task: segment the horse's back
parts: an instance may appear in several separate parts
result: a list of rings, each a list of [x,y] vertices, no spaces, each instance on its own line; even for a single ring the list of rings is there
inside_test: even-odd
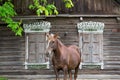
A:
[[[72,54],[76,54],[81,55],[81,53],[79,47],[75,45],[72,45],[67,48],[73,52]]]

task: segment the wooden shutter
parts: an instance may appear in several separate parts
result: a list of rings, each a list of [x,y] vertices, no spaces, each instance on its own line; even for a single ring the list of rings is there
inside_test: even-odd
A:
[[[92,44],[91,42],[92,46],[92,62],[95,63],[100,63],[102,58],[102,34],[94,34],[93,32],[91,39],[92,37]]]
[[[28,45],[29,48],[28,49],[29,57],[28,62],[31,63],[44,63],[45,61],[45,45],[46,47],[45,40],[45,34],[38,33],[32,34],[34,33],[28,35],[29,39],[28,38],[28,43],[29,47]]]
[[[81,46],[82,50],[82,56],[81,59],[82,57],[82,61],[81,65],[101,65],[102,67],[103,63],[102,65],[103,58],[102,60],[103,54],[103,34],[95,32],[90,32],[92,31],[88,32],[80,33],[80,35],[79,35],[81,39],[80,38],[81,42],[80,40],[79,45]]]
[[[82,57],[82,61],[85,62],[91,62],[91,57],[90,52],[91,54],[90,50],[91,52],[90,48],[90,44],[91,40],[90,41],[91,37],[90,34],[86,33],[84,34],[83,35],[83,40],[82,38],[83,42]]]

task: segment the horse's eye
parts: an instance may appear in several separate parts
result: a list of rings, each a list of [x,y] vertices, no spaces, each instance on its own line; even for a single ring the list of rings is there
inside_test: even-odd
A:
[[[51,41],[50,44],[54,44],[54,41]]]
[[[50,42],[53,44],[54,42],[55,41]]]

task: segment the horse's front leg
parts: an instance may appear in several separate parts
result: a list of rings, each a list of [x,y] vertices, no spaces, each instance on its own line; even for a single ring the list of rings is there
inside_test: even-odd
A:
[[[68,70],[66,65],[63,70],[64,72],[64,80],[67,80],[67,74]]]
[[[56,67],[55,69],[55,65],[53,68],[56,76],[56,80],[60,80],[59,79],[58,69]]]

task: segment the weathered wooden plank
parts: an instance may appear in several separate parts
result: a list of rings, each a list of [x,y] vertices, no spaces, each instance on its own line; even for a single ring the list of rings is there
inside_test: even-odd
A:
[[[103,52],[108,53],[108,52],[111,53],[119,53],[120,51],[118,50],[106,50]]]
[[[119,52],[113,52],[115,53],[112,52],[104,51],[104,56],[120,56]]]
[[[25,55],[25,52],[8,52],[8,53],[4,51],[5,52],[0,52],[0,56],[21,56],[21,57]]]
[[[55,28],[61,29],[65,29],[63,28],[68,29],[75,29],[75,26],[77,30],[77,26],[75,25],[71,25],[67,24],[69,25],[52,25],[52,29],[57,29]]]
[[[20,50],[24,51],[26,49],[24,48],[20,48],[23,46],[17,46],[15,47],[10,47],[12,48],[6,47],[0,47],[0,51],[6,51],[4,50],[12,51],[12,50],[16,51]]]
[[[0,58],[0,62],[1,62],[14,61],[23,61],[24,63],[24,55],[20,55],[14,56],[16,55],[12,56],[1,56]],[[18,56],[18,57],[17,58],[17,56]]]
[[[104,69],[120,69],[120,65],[104,65]]]
[[[6,56],[0,56],[0,58],[24,58],[24,55],[22,55],[18,54],[20,55],[15,55],[11,56],[13,55],[9,56],[8,55]]]
[[[79,18],[66,18],[66,17],[63,18],[62,17],[58,19],[57,18],[50,18],[47,20],[50,21],[52,25],[76,25],[78,21],[79,22]],[[64,20],[63,19],[64,19]]]
[[[107,65],[120,65],[120,61],[104,61],[104,64]]]
[[[113,41],[120,41],[120,38],[118,37],[106,37],[105,36],[104,41],[110,41],[108,40]]]
[[[1,66],[0,64],[0,70],[7,70],[5,71],[10,70],[16,70],[25,69],[24,65],[3,65]],[[0,75],[1,75],[1,74],[0,73]]]
[[[6,35],[0,36],[0,40],[24,40],[25,37],[24,36],[20,37],[16,36],[12,35],[14,36],[10,36],[10,33],[9,36],[7,36],[8,34],[5,36]],[[9,32],[5,32],[3,33],[7,33]],[[2,33],[2,32],[1,31],[1,33]]]
[[[105,43],[109,43],[114,44],[119,43],[119,41],[111,40],[107,41],[105,41]],[[114,45],[113,44],[113,46],[114,46]]]
[[[112,48],[113,47],[107,48],[105,46],[103,50],[105,51],[106,50],[114,50],[115,51],[120,50],[120,46],[119,48],[114,48],[116,47]]]
[[[104,22],[106,25],[106,23],[113,24],[117,23],[116,22],[116,17],[112,18],[114,17],[107,17],[109,18],[103,17],[98,18],[96,17],[90,18],[86,17],[84,18],[84,15],[83,18],[84,20],[85,18],[85,21],[93,21]],[[105,15],[104,14],[104,16],[105,16]],[[111,22],[112,22],[113,23],[111,23]]]
[[[119,57],[113,56],[106,56],[105,55],[104,60],[111,61],[120,61],[120,55]]]
[[[77,33],[78,32],[77,29],[73,28],[74,29],[64,28],[54,28],[53,30],[52,28],[50,32],[55,31],[64,32],[68,32],[68,33],[72,32],[73,34],[73,32]],[[59,29],[59,30],[58,31],[58,29]]]

